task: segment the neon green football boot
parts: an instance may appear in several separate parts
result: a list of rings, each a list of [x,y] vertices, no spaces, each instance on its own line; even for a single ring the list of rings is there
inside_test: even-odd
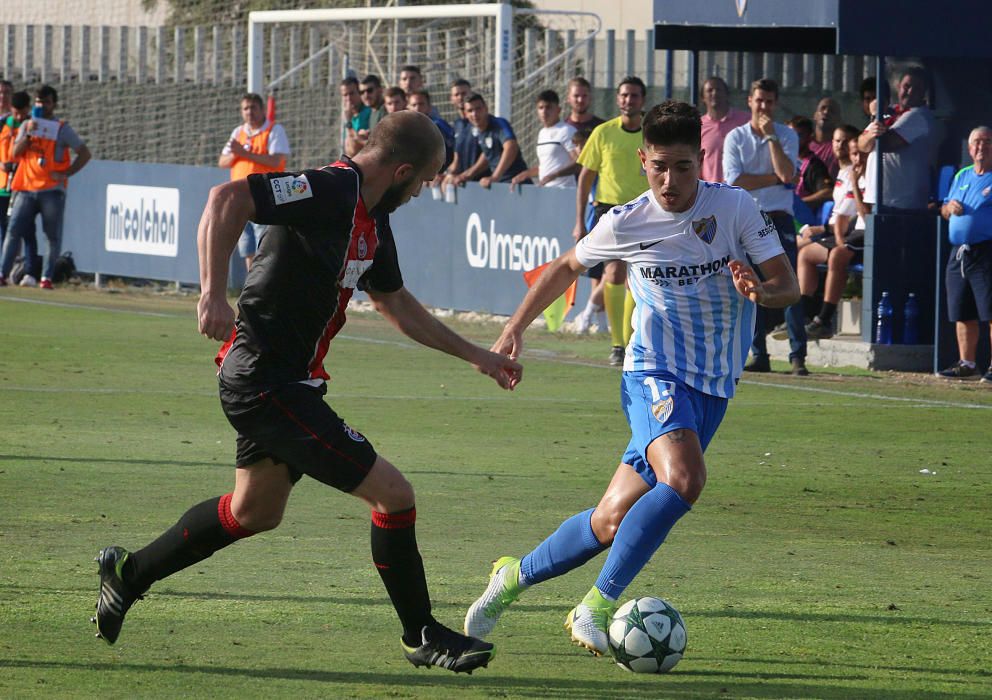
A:
[[[526,587],[520,583],[520,560],[513,557],[505,556],[495,561],[490,576],[490,581],[483,595],[474,602],[467,612],[463,629],[467,635],[484,639],[492,632],[502,614]]]
[[[579,604],[569,612],[564,625],[571,633],[571,640],[580,646],[585,648],[597,656],[601,656],[609,652],[608,635],[608,630],[611,619],[618,606],[617,602],[605,598],[598,589],[594,586]]]

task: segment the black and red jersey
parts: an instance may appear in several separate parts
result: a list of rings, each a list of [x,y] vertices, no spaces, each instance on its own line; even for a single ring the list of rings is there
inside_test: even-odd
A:
[[[360,194],[362,174],[352,161],[344,159],[323,168],[296,173],[270,173],[249,175],[248,182],[256,208],[255,223],[273,225],[263,236],[238,302],[238,317],[234,331],[217,355],[220,381],[230,389],[256,391],[292,382],[325,380],[329,377],[323,366],[329,343],[345,323],[345,311],[354,289],[394,292],[403,286],[394,242],[387,215],[368,212]]]

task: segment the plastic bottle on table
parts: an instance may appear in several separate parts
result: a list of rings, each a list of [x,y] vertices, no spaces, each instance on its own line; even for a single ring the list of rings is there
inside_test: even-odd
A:
[[[913,345],[919,344],[919,306],[918,301],[914,293],[909,293],[903,309],[903,314],[904,322],[902,343]]]

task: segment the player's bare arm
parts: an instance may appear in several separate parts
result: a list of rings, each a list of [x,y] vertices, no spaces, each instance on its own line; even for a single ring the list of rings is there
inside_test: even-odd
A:
[[[219,185],[211,189],[205,209],[199,224],[197,241],[200,275],[201,294],[197,307],[198,327],[200,333],[215,340],[226,341],[234,325],[234,312],[227,300],[228,267],[230,256],[246,223],[255,213],[253,202],[246,179]]]
[[[784,253],[758,264],[765,281],[760,280],[752,267],[739,260],[732,260],[729,264],[735,287],[739,293],[756,303],[769,308],[783,308],[798,302],[800,298],[799,287],[794,271]]]
[[[522,367],[507,356],[488,351],[470,342],[453,331],[428,312],[405,287],[394,292],[388,293],[369,291],[369,295],[378,311],[400,331],[417,342],[467,361],[481,372],[493,378],[502,388],[512,390],[521,379]]]
[[[573,231],[573,238],[577,241],[586,235],[585,220],[585,214],[586,204],[594,182],[598,172],[582,166],[578,178],[576,196],[576,216],[575,225]]]
[[[516,359],[520,356],[523,347],[522,338],[523,333],[540,313],[567,290],[570,286],[586,268],[579,263],[572,249],[552,261],[529,291],[520,305],[506,325],[501,335],[491,348],[495,352]]]

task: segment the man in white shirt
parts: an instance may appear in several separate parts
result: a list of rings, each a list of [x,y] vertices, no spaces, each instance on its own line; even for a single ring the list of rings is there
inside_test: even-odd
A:
[[[876,140],[881,140],[883,156],[883,195],[881,204],[889,209],[922,210],[927,207],[930,189],[930,168],[933,161],[935,140],[935,124],[932,112],[926,105],[927,79],[923,68],[914,66],[904,70],[898,85],[898,102],[883,113],[881,121],[871,121],[858,140],[859,149],[868,155],[866,179],[865,203],[878,204],[876,189],[876,157],[874,151]]]
[[[797,246],[793,217],[794,178],[798,167],[798,137],[787,125],[773,121],[778,99],[778,84],[766,78],[752,82],[748,103],[752,116],[749,123],[733,129],[724,141],[723,167],[725,182],[749,191],[755,202],[777,229],[780,241],[794,269],[796,265]],[[790,342],[790,360],[793,375],[804,376],[808,374],[805,364],[806,350],[805,319],[801,304],[785,311],[787,336]],[[770,363],[765,336],[767,331],[764,312],[759,308],[751,351],[753,360],[744,367],[745,371],[770,372]]]
[[[558,188],[575,187],[576,182],[574,177],[576,154],[572,141],[576,128],[562,121],[560,117],[561,111],[559,97],[555,91],[549,89],[541,92],[537,97],[536,106],[538,118],[543,127],[539,130],[536,148],[538,159],[538,164],[514,176],[511,180],[511,189],[530,179],[536,179],[538,185]]]
[[[688,104],[671,101],[653,107],[643,121],[643,143],[638,152],[650,188],[638,198],[607,211],[588,235],[549,265],[505,327],[492,349],[516,358],[522,353],[522,334],[532,321],[589,267],[605,260],[621,259],[628,264],[628,282],[635,297],[634,332],[625,355],[620,400],[631,430],[631,439],[599,505],[571,516],[549,537],[521,559],[509,555],[496,560],[486,592],[468,609],[465,624],[466,633],[483,638],[493,631],[502,613],[526,588],[575,569],[608,547],[610,551],[593,588],[565,619],[573,640],[599,656],[607,652],[607,627],[622,593],[665,540],[669,531],[700,496],[707,476],[703,453],[723,417],[741,371],[753,331],[755,305],[785,307],[799,299],[798,282],[773,228],[744,190],[698,180],[702,158],[700,114]],[[764,282],[745,261],[748,257],[759,269]]]

